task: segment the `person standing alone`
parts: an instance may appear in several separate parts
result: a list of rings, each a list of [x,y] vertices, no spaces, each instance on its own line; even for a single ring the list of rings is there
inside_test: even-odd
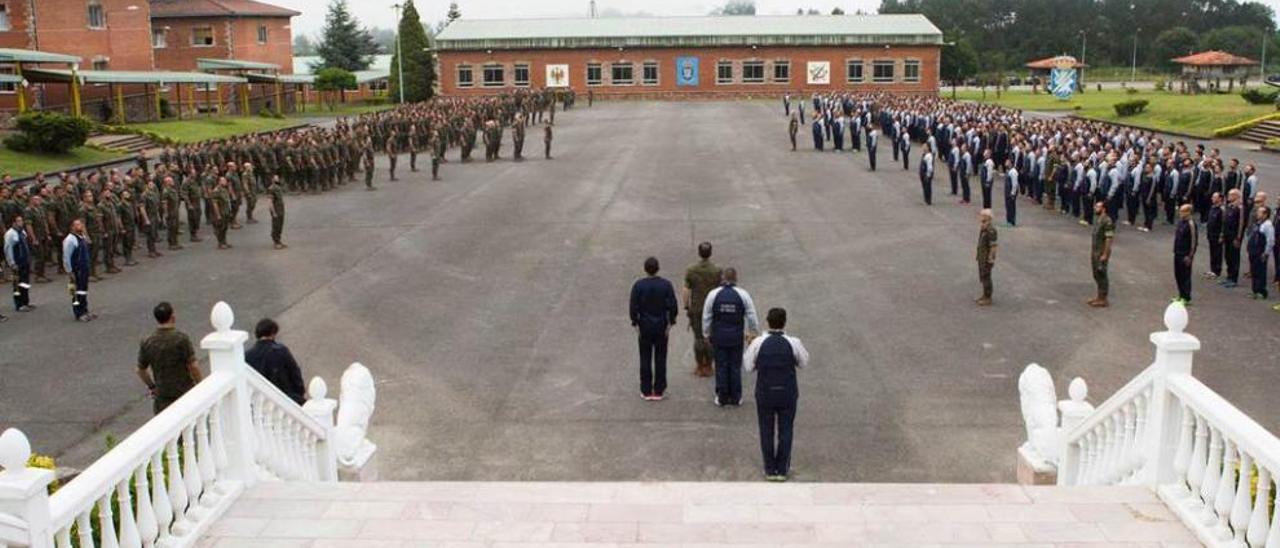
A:
[[[980,306],[990,306],[992,302],[993,291],[992,272],[996,258],[998,246],[997,242],[998,234],[992,223],[993,215],[990,209],[984,209],[979,212],[979,220],[980,226],[976,257],[978,265],[980,282],[983,289],[983,295],[974,301]]]
[[[715,402],[718,406],[728,405],[737,406],[741,404],[742,395],[741,378],[743,351],[747,334],[759,333],[759,325],[756,310],[749,294],[737,286],[737,274],[734,268],[726,268],[722,273],[722,285],[709,293],[703,308],[702,319],[703,332],[707,335],[715,354],[716,395]]]
[[[794,424],[798,401],[797,369],[806,368],[810,356],[799,339],[784,333],[787,317],[785,309],[773,307],[767,314],[769,333],[752,341],[746,351],[744,366],[747,371],[756,371],[757,377],[755,393],[765,476],[768,481],[786,481],[788,477]]]
[[[663,399],[667,384],[666,377],[666,364],[669,329],[677,322],[678,306],[672,284],[667,280],[658,276],[659,262],[655,257],[648,257],[643,264],[647,276],[636,281],[631,290],[630,305],[631,322],[637,333],[639,346],[641,395],[646,401],[659,401]]]
[[[1097,296],[1086,303],[1090,306],[1097,308],[1104,308],[1108,306],[1109,285],[1108,266],[1115,234],[1115,225],[1106,209],[1106,201],[1097,201],[1094,206],[1098,221],[1094,227],[1092,240],[1091,263],[1093,275],[1097,288]]]

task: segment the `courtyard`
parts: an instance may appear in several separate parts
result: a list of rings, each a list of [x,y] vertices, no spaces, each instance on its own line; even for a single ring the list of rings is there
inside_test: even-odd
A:
[[[720,409],[711,404],[711,380],[692,377],[692,349],[685,319],[674,329],[667,401],[654,404],[638,398],[635,344],[626,315],[628,289],[649,254],[662,260],[664,276],[679,280],[699,241],[713,241],[718,265],[736,267],[759,308],[787,307],[791,333],[802,338],[813,356],[812,368],[801,373],[794,474],[802,482],[1012,482],[1015,450],[1024,437],[1015,380],[1026,363],[1038,362],[1053,372],[1061,395],[1071,377],[1083,376],[1097,404],[1152,362],[1148,333],[1155,331],[1173,290],[1170,228],[1160,225],[1150,235],[1122,229],[1111,261],[1112,309],[1092,311],[1087,231],[1070,220],[1020,202],[1022,227],[1001,230],[995,308],[976,309],[975,206],[957,206],[938,176],[933,208],[922,206],[917,178],[881,150],[879,172],[869,173],[862,154],[790,152],[779,102],[599,103],[589,110],[584,102],[558,116],[552,162],[541,159],[540,132],[530,132],[527,162],[502,161],[461,165],[453,153],[439,183],[402,165],[399,182],[387,182],[381,157],[378,193],[352,183],[329,195],[290,197],[284,252],[271,251],[266,223],[232,232],[233,250],[217,252],[209,239],[91,287],[100,322],[72,323],[61,283],[37,286],[33,296],[40,309],[0,326],[0,418],[30,434],[36,451],[60,456],[63,465],[83,466],[150,416],[150,403],[133,373],[138,341],[151,330],[150,307],[167,299],[179,309],[179,326],[197,339],[208,331],[208,308],[221,299],[236,309],[238,329],[250,329],[258,317],[274,317],[308,377],[320,374],[335,388],[339,373],[354,360],[369,366],[378,382],[378,406],[370,436],[379,446],[383,480],[605,480],[736,481],[757,479],[759,454],[754,409]],[[1189,331],[1203,339],[1195,375],[1273,432],[1280,426],[1277,314],[1262,304],[1198,280]],[[1217,142],[1226,156],[1258,162],[1265,190],[1280,160]]]

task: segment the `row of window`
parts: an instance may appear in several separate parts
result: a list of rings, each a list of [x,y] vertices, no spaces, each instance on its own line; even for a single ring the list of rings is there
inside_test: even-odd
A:
[[[216,43],[213,27],[208,26],[204,27],[195,27],[191,29],[190,43],[192,47],[214,47]],[[168,47],[167,41],[168,31],[165,29],[152,29],[152,48],[161,49]],[[257,44],[265,44],[268,42],[269,34],[268,26],[260,25],[257,28]]]
[[[777,83],[789,83],[791,79],[791,63],[787,59],[772,62],[771,71],[767,71],[765,62],[761,60],[750,60],[741,62],[741,80],[736,82],[733,61],[723,60],[717,62],[716,73],[716,85],[727,85],[738,83],[750,84]],[[490,63],[481,66],[479,87],[502,87],[508,85],[506,78],[507,66],[502,64]],[[609,63],[610,85],[623,86],[636,84],[636,64],[629,62]],[[896,81],[897,62],[893,60],[872,60],[871,65],[871,83],[891,83]],[[659,65],[657,61],[646,61],[640,64],[640,85],[654,86],[659,84]],[[852,59],[846,62],[846,82],[851,83],[866,83],[864,60]],[[902,83],[919,83],[921,78],[921,62],[917,60],[907,60],[902,62]],[[585,79],[587,86],[604,86],[604,64],[596,62],[586,64]],[[469,64],[458,64],[457,69],[457,88],[468,88],[476,86],[475,68]],[[510,84],[516,87],[530,87],[530,63],[517,63],[512,66],[513,79]],[[765,77],[770,72],[770,78]]]

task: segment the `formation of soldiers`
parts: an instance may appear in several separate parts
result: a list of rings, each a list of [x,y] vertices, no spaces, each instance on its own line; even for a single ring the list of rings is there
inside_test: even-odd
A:
[[[1256,167],[1225,156],[1216,148],[1165,139],[1152,132],[1079,119],[1025,117],[1022,112],[992,105],[956,102],[936,97],[844,93],[812,96],[808,101],[783,100],[793,151],[801,125],[810,125],[815,150],[866,152],[869,168],[874,171],[880,145],[890,146],[894,162],[912,171],[912,146],[922,147],[914,166],[920,181],[924,203],[931,206],[935,168],[946,171],[951,193],[962,204],[969,204],[976,189],[986,216],[991,216],[997,189],[1003,199],[1005,226],[1016,227],[1019,200],[1057,212],[1093,229],[1093,263],[1100,294],[1088,304],[1105,307],[1108,288],[1106,269],[1117,223],[1145,233],[1154,230],[1158,220],[1174,228],[1178,300],[1191,301],[1189,270],[1202,232],[1210,249],[1210,269],[1203,275],[1229,288],[1239,284],[1241,251],[1249,252],[1254,298],[1267,298],[1268,256],[1280,265],[1280,246],[1276,246],[1267,194],[1261,190]],[[994,243],[994,229],[983,229],[981,237]],[[1280,288],[1280,268],[1272,281]]]
[[[511,128],[514,159],[522,159],[527,124],[542,122],[546,157],[550,158],[551,130],[557,104],[572,105],[571,91],[524,90],[492,97],[441,98],[338,121],[331,127],[308,127],[163,148],[154,159],[140,154],[135,166],[125,169],[99,169],[48,177],[39,173],[31,185],[17,186],[7,176],[0,186],[0,220],[7,231],[21,218],[22,245],[29,250],[29,282],[20,282],[16,265],[0,268],[0,283],[12,279],[15,286],[51,282],[51,273],[68,274],[63,248],[75,220],[82,220],[88,257],[88,280],[95,282],[135,264],[143,248],[150,259],[164,256],[161,250],[178,251],[187,243],[202,242],[201,228],[211,228],[219,249],[231,249],[230,234],[245,224],[254,224],[263,216],[258,201],[263,201],[272,225],[271,236],[275,250],[288,248],[283,239],[286,194],[326,192],[356,180],[356,174],[363,171],[366,188],[374,189],[375,156],[387,155],[390,180],[395,180],[398,157],[408,154],[410,170],[417,171],[418,154],[430,154],[434,179],[449,148],[458,147],[464,164],[480,139],[486,144],[486,160],[500,159],[504,129]]]

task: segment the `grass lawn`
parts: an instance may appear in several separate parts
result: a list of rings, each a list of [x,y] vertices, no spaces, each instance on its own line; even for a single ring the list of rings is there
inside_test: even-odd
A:
[[[269,131],[300,125],[300,120],[287,118],[283,119],[267,118],[259,116],[216,116],[204,118],[135,124],[131,124],[130,127],[151,132],[181,142],[195,142],[250,133]]]
[[[121,154],[101,151],[85,147],[74,149],[67,154],[59,155],[53,155],[17,152],[0,146],[0,174],[7,174],[16,177],[23,177],[32,175],[37,172],[50,173],[73,167],[107,161],[123,157]]]
[[[987,91],[985,102],[1030,111],[1073,111],[1082,117],[1210,138],[1214,129],[1231,125],[1276,111],[1275,107],[1268,105],[1250,105],[1237,94],[1185,95],[1170,92],[1142,91],[1136,94],[1129,94],[1120,89],[1099,91],[1093,90],[1074,96],[1070,101],[1061,101],[1047,93],[1033,94],[1027,91],[1004,92],[998,100],[993,91]],[[1150,102],[1144,113],[1120,119],[1115,113],[1113,104],[1132,99],[1144,99]],[[957,99],[983,101],[982,91],[962,91],[957,94]],[[951,97],[950,89],[943,89],[942,97]]]
[[[324,105],[313,103],[307,104],[305,112],[290,114],[291,117],[306,118],[316,118],[346,116],[356,116],[362,114],[382,111],[395,108],[395,104],[371,105],[365,104],[362,102],[337,103],[335,109],[331,111]]]

